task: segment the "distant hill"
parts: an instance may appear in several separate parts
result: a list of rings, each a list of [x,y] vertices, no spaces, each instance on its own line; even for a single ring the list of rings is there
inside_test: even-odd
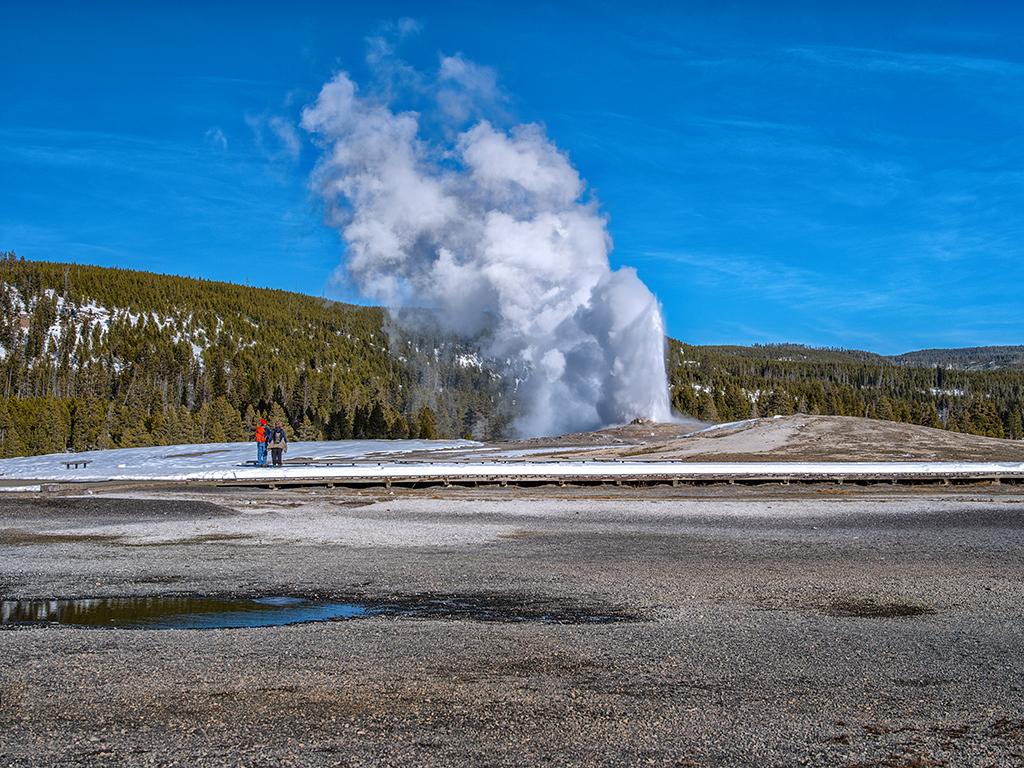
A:
[[[887,363],[922,368],[943,368],[970,371],[1024,370],[1024,346],[996,346],[923,350],[894,355],[883,355],[866,351],[832,347],[817,348],[794,344],[766,344],[749,346],[729,345],[707,345],[700,348],[713,352],[737,355],[755,359],[767,359],[785,362],[866,362],[882,365]]]
[[[514,409],[513,394],[491,364],[463,343],[426,329],[416,334],[389,332],[382,309],[344,304],[288,292],[126,270],[24,260],[0,253],[0,456],[100,448],[245,439],[259,413],[286,421],[294,434],[305,439],[361,437],[456,436],[491,438],[503,435]],[[791,345],[695,346],[668,339],[667,360],[673,406],[680,412],[714,422],[790,413],[867,416],[1000,437],[1023,438],[1024,375],[1013,347],[931,351],[888,357],[861,351]]]
[[[860,363],[865,362],[879,364],[885,364],[889,359],[884,356],[871,352],[830,347],[812,347],[796,344],[757,344],[749,346],[731,345],[700,345],[698,348],[707,352],[739,356],[751,359],[769,360],[783,362],[817,362]]]
[[[990,371],[1011,369],[1024,370],[1024,346],[988,346],[980,347],[949,349],[932,349],[910,352],[890,358],[899,364],[917,367],[940,367],[972,371]]]

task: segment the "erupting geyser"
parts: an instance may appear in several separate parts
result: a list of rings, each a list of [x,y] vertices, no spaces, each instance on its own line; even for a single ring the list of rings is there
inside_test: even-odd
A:
[[[626,422],[638,416],[664,422],[671,419],[664,359],[664,330],[658,301],[631,268],[612,269],[607,258],[611,245],[604,218],[593,200],[584,198],[584,184],[568,159],[535,124],[519,125],[505,132],[483,119],[472,125],[443,126],[432,140],[424,139],[419,113],[393,111],[386,100],[360,94],[352,80],[343,72],[324,85],[315,103],[304,110],[301,123],[323,149],[312,183],[326,201],[330,223],[338,227],[347,245],[347,268],[362,292],[391,308],[429,307],[446,330],[479,341],[487,357],[512,361],[525,378],[519,385],[516,430],[523,436],[561,433]],[[439,93],[449,99],[468,63],[460,59],[442,60]],[[462,121],[473,110],[458,109]]]

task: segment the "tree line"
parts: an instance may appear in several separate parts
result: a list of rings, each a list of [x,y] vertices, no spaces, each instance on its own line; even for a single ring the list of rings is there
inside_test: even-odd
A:
[[[1024,439],[1024,371],[1012,369],[980,372],[938,367],[908,367],[869,353],[830,349],[817,350],[791,345],[772,345],[749,347],[703,347],[669,341],[669,366],[673,405],[679,411],[709,421],[726,421],[799,413],[866,417],[914,424],[1000,438]]]
[[[260,416],[283,421],[294,439],[465,437],[490,439],[505,435],[515,404],[501,377],[468,346],[425,326],[415,334],[390,328],[384,311],[281,291],[109,268],[30,261],[0,253],[0,456],[167,444],[246,440]],[[669,339],[667,357],[672,402],[676,411],[712,422],[797,413],[864,416],[1021,440],[1024,370],[971,371],[902,365],[872,353],[796,346],[708,347],[688,345]]]

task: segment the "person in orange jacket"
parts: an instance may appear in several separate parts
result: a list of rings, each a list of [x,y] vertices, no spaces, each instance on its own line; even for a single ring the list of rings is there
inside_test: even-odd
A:
[[[267,466],[267,448],[269,440],[269,434],[270,430],[267,427],[267,422],[265,418],[261,418],[255,432],[255,440],[257,444],[257,459],[256,464],[263,467]]]

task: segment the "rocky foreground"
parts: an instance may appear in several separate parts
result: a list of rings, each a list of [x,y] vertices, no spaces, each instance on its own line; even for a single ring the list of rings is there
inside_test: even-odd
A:
[[[448,497],[254,491],[169,497],[0,499],[0,594],[8,598],[177,594],[314,595],[356,600],[484,606],[487,611],[430,611],[421,618],[392,616],[275,628],[197,631],[9,628],[0,631],[0,765],[632,765],[1007,766],[1024,764],[1024,499],[993,488],[950,498],[823,488],[817,491],[715,490],[605,494],[449,492]],[[613,617],[608,623],[587,623],[590,615]]]

